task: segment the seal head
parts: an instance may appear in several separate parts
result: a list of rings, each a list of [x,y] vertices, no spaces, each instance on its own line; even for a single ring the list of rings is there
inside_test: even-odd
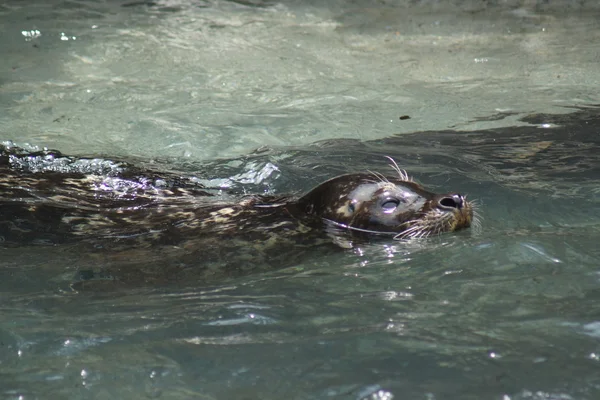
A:
[[[469,227],[473,221],[473,205],[462,195],[457,193],[433,194],[401,173],[399,177],[385,177],[379,174],[368,174],[364,173],[339,176],[323,183],[298,200],[297,204],[301,212],[324,219],[326,223],[341,229],[345,229],[358,233],[392,236],[396,239],[422,238],[446,232],[450,232]]]

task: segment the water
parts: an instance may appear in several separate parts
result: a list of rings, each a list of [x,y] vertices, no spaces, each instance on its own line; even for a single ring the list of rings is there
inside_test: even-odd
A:
[[[599,110],[571,108],[598,102],[598,9],[595,4],[527,2],[421,2],[417,4],[356,2],[153,2],[134,4],[83,1],[10,3],[0,5],[0,132],[3,140],[57,148],[69,154],[100,155],[137,160],[155,168],[188,171],[202,182],[228,186],[235,192],[300,192],[335,174],[366,169],[390,172],[384,155],[394,156],[417,180],[434,190],[459,190],[478,200],[484,218],[482,232],[462,232],[409,245],[395,243],[365,247],[362,252],[310,257],[301,265],[199,287],[145,285],[121,291],[71,291],[67,285],[78,265],[59,248],[7,248],[0,254],[0,399],[64,398],[265,399],[491,399],[498,400],[595,399],[600,397],[599,296],[598,138]]]

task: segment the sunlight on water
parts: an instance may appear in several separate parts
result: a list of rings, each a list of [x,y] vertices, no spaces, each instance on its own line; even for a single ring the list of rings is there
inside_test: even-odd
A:
[[[514,8],[486,10],[476,3],[457,9],[449,4],[431,12],[426,4],[409,10],[405,6],[333,3],[316,6],[268,3],[268,7],[247,7],[224,1],[204,5],[145,3],[120,8],[118,3],[79,2],[71,7],[12,4],[4,11],[7,36],[2,45],[3,95],[0,104],[4,139],[56,147],[69,153],[87,153],[149,157],[189,157],[193,159],[239,156],[261,146],[301,145],[328,138],[379,138],[402,132],[452,128],[467,129],[516,124],[518,115],[536,111],[564,112],[555,106],[598,101],[595,85],[598,80],[593,52],[597,42],[594,18],[581,15],[560,18],[562,12]]]

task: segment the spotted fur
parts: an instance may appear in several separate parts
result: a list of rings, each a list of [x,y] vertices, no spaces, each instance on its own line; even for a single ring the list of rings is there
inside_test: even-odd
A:
[[[355,239],[382,236],[397,239],[415,239],[462,229],[476,222],[473,204],[458,195],[438,195],[429,192],[415,182],[389,157],[396,176],[386,176],[377,172],[344,175],[325,182],[301,197],[285,196],[274,197],[254,195],[233,198],[208,189],[184,174],[151,171],[128,163],[101,159],[67,157],[56,151],[29,152],[9,144],[0,146],[0,237],[6,246],[41,245],[70,245],[91,256],[94,264],[113,272],[118,264],[118,275],[139,278],[134,271],[148,270],[144,268],[123,269],[123,265],[151,263],[155,260],[170,260],[168,266],[155,270],[152,274],[185,276],[191,265],[204,264],[202,276],[216,275],[224,264],[229,274],[253,271],[258,264],[278,266],[302,259],[317,247],[331,251],[339,246],[350,247]],[[453,198],[460,199],[455,207],[451,207]]]

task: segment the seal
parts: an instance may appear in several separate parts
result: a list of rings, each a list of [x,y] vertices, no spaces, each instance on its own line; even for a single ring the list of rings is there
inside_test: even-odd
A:
[[[356,234],[361,233],[383,236],[390,236],[396,239],[422,238],[469,227],[474,219],[474,206],[462,195],[457,193],[443,194],[435,194],[427,191],[409,178],[405,171],[399,169],[392,158],[393,168],[398,172],[398,177],[389,177],[373,172],[366,174],[362,173],[339,176],[323,183],[295,202],[301,211],[307,215],[317,216],[329,224]]]
[[[181,173],[155,171],[124,162],[97,158],[70,157],[53,150],[29,152],[9,144],[0,146],[0,235],[5,246],[62,245],[88,257],[95,257],[94,266],[111,272],[102,274],[116,280],[133,274],[132,279],[140,279],[131,264],[146,264],[159,260],[161,265],[152,273],[168,280],[186,270],[201,270],[204,278],[211,275],[238,275],[268,266],[277,267],[300,261],[317,248],[352,248],[371,239],[411,240],[463,229],[476,222],[473,204],[459,193],[437,194],[428,191],[414,181],[390,158],[396,174],[388,177],[376,172],[353,173],[332,178],[301,196],[287,195],[282,196],[250,195],[235,197],[198,184],[192,177]]]

